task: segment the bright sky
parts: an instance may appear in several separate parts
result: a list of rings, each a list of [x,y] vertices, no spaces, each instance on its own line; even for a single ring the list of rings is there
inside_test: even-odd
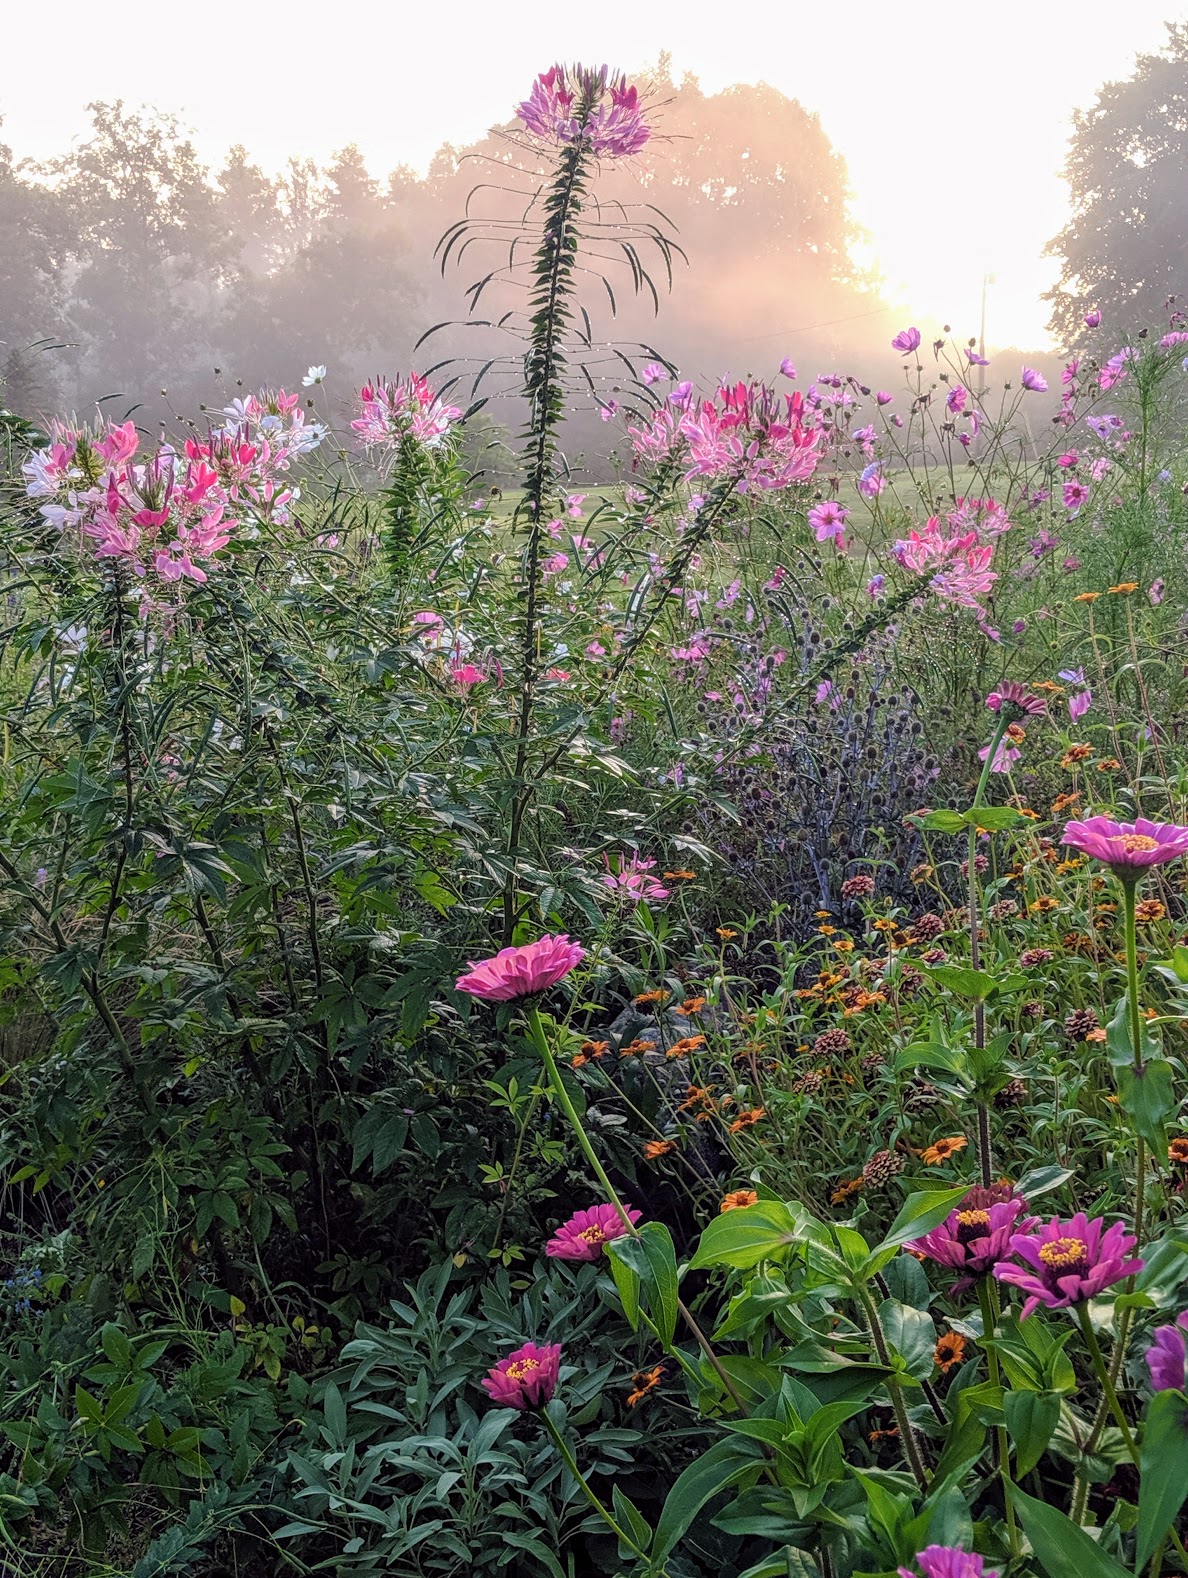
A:
[[[376,174],[403,162],[422,167],[441,142],[462,144],[508,116],[536,73],[556,57],[634,67],[671,52],[674,77],[691,70],[707,91],[762,78],[819,114],[826,131],[849,165],[855,218],[870,234],[869,258],[883,271],[889,292],[923,328],[948,319],[958,334],[976,333],[983,275],[996,278],[988,293],[987,340],[991,345],[1042,345],[1047,309],[1038,297],[1055,276],[1041,249],[1062,224],[1066,203],[1059,174],[1074,107],[1088,106],[1101,82],[1128,75],[1135,54],[1160,47],[1166,21],[1188,19],[1176,0],[1077,0],[1000,0],[988,6],[961,0],[860,0],[807,7],[780,0],[752,0],[735,10],[707,0],[677,6],[610,0],[584,5],[542,6],[535,0],[396,0],[338,10],[321,0],[286,0],[280,5],[198,10],[178,0],[151,7],[135,31],[99,24],[92,0],[57,0],[55,34],[74,43],[55,50],[52,68],[17,71],[13,63],[44,57],[44,18],[35,6],[13,6],[3,22],[8,70],[0,87],[1,135],[18,155],[45,157],[61,151],[86,125],[85,104],[93,98],[151,104],[177,113],[212,160],[237,141],[272,169],[294,153],[322,159],[347,142],[358,142]],[[788,326],[801,322],[790,300]]]

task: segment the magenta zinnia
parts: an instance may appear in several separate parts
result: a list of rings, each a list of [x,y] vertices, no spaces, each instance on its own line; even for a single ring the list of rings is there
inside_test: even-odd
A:
[[[1030,1232],[1037,1224],[1037,1219],[1023,1216],[1027,1202],[1021,1197],[1001,1198],[1001,1190],[973,1189],[937,1228],[905,1245],[908,1249],[963,1273],[955,1288],[968,1287],[974,1279],[988,1272],[1009,1253],[1012,1234]]]
[[[611,1204],[600,1204],[577,1212],[561,1226],[547,1244],[545,1252],[548,1257],[581,1262],[595,1261],[604,1255],[606,1243],[628,1233],[629,1229],[617,1207]],[[628,1216],[633,1224],[640,1220],[641,1212],[625,1206]]]
[[[1064,831],[1063,842],[1108,865],[1119,877],[1134,879],[1143,868],[1168,862],[1188,854],[1188,827],[1152,822],[1139,818],[1133,823],[1118,823],[1102,815],[1083,821],[1068,822]]]
[[[1154,1343],[1145,1356],[1153,1389],[1157,1391],[1173,1389],[1183,1391],[1185,1387],[1186,1337],[1188,1330],[1188,1310],[1177,1316],[1174,1323],[1161,1326],[1154,1331]]]
[[[552,1399],[558,1383],[561,1349],[559,1344],[541,1346],[528,1342],[495,1365],[481,1383],[495,1403],[522,1411],[541,1407]]]
[[[991,711],[1000,712],[1005,704],[1008,704],[1008,716],[1012,707],[1034,716],[1042,715],[1046,709],[1046,704],[1043,698],[1033,693],[1025,686],[1015,681],[1008,680],[1002,682],[986,697],[985,704]]]
[[[983,1556],[972,1553],[967,1553],[956,1547],[934,1545],[917,1554],[916,1559],[922,1578],[999,1578],[998,1572],[985,1570]],[[916,1578],[908,1568],[899,1567],[898,1572],[899,1578]]]
[[[471,960],[469,973],[459,976],[455,984],[458,990],[485,1001],[496,1002],[514,1001],[541,993],[565,977],[585,956],[585,950],[565,934],[545,937],[529,944],[504,948],[496,956],[477,963]]]
[[[1027,1318],[1041,1304],[1052,1309],[1066,1308],[1098,1296],[1104,1289],[1142,1270],[1144,1263],[1140,1258],[1129,1258],[1138,1241],[1118,1222],[1106,1228],[1100,1219],[1089,1220],[1082,1212],[1065,1222],[1055,1217],[1034,1232],[1013,1234],[1010,1240],[1010,1253],[1025,1264],[1000,1263],[993,1268],[996,1279],[1023,1291],[1027,1295],[1020,1317]]]

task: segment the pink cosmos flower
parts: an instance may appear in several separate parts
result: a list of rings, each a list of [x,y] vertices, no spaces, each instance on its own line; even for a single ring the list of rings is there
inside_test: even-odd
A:
[[[1035,392],[1045,392],[1049,388],[1046,379],[1036,370],[1029,367],[1023,367],[1021,375],[1021,384],[1024,389]]]
[[[1100,310],[1094,309],[1086,313],[1083,319],[1085,326],[1091,329],[1098,327],[1103,319]]]
[[[1152,606],[1158,606],[1163,600],[1165,584],[1163,578],[1157,578],[1148,589],[1148,598]]]
[[[586,955],[585,950],[565,934],[554,936],[548,935],[528,944],[504,948],[495,956],[477,963],[471,960],[469,972],[456,978],[455,988],[481,1000],[491,1002],[513,1001],[540,994],[564,978]]]
[[[858,483],[858,490],[865,497],[869,499],[877,498],[886,489],[887,481],[881,470],[881,462],[876,460],[864,468],[860,475]]]
[[[834,539],[844,540],[843,536],[846,523],[850,514],[849,509],[837,501],[829,500],[815,505],[807,514],[808,523],[813,529],[818,542]]]
[[[917,1554],[916,1559],[922,1578],[999,1578],[998,1572],[985,1570],[983,1556],[972,1553],[967,1553],[956,1547],[934,1545]],[[899,1567],[898,1578],[917,1578],[908,1568]]]
[[[1129,1258],[1138,1241],[1118,1222],[1106,1228],[1101,1219],[1090,1220],[1081,1212],[1065,1222],[1055,1216],[1035,1231],[1011,1235],[1010,1251],[1023,1265],[1002,1261],[993,1268],[996,1280],[1018,1288],[1027,1295],[1020,1315],[1024,1320],[1041,1305],[1059,1310],[1094,1298],[1111,1285],[1143,1270],[1143,1259]]]
[[[908,355],[916,350],[921,342],[921,335],[919,330],[913,326],[899,332],[891,341],[892,348],[904,355]]]
[[[1123,880],[1133,880],[1146,867],[1165,863],[1188,854],[1188,827],[1152,822],[1141,818],[1132,823],[1118,823],[1104,816],[1096,816],[1083,821],[1070,821],[1064,829],[1063,842],[1108,865]]]
[[[664,381],[668,379],[669,375],[666,369],[661,365],[655,362],[650,362],[641,369],[641,377],[644,383],[649,386],[659,381]]]
[[[1062,501],[1065,508],[1075,514],[1090,496],[1090,488],[1084,484],[1074,480],[1064,482],[1062,489]]]
[[[797,371],[790,358],[784,357],[780,364],[780,373],[791,380],[795,380],[797,376]]]
[[[990,364],[988,359],[976,352],[971,348],[967,348],[965,353],[968,364],[972,366],[989,366]]]
[[[990,770],[998,774],[1008,772],[1013,764],[1021,759],[1021,750],[1010,740],[1009,736],[1005,736],[998,744]],[[978,751],[979,760],[985,761],[989,755],[991,746],[987,745]],[[994,640],[1001,640],[1000,633],[983,626],[984,633]]]
[[[952,414],[959,415],[964,412],[969,396],[969,391],[960,385],[956,385],[950,391],[946,399],[946,407]]]
[[[1027,1202],[998,1186],[989,1189],[975,1188],[968,1193],[957,1208],[938,1226],[922,1237],[908,1243],[906,1248],[963,1273],[954,1290],[959,1292],[988,1271],[1008,1254],[1012,1234],[1030,1232],[1037,1224],[1037,1219],[1024,1216]]]
[[[592,1262],[605,1256],[607,1243],[626,1234],[628,1229],[616,1206],[609,1204],[599,1204],[577,1212],[561,1226],[547,1244],[545,1252],[548,1257],[581,1262]],[[641,1212],[630,1207],[625,1207],[628,1216],[633,1224],[640,1220]]]
[[[1032,693],[1026,686],[1014,681],[1006,680],[986,697],[985,704],[992,711],[999,712],[1005,703],[1026,713],[1035,716],[1043,715],[1046,710],[1046,704],[1043,698]]]
[[[650,138],[650,128],[639,101],[638,90],[618,74],[611,75],[606,66],[595,68],[557,65],[537,78],[528,97],[517,110],[525,126],[534,136],[563,145],[583,140],[598,158],[618,158],[638,153]]]
[[[558,1386],[561,1349],[559,1343],[541,1346],[528,1342],[495,1365],[481,1383],[493,1401],[500,1405],[522,1411],[539,1408],[550,1402]]]
[[[1185,1387],[1186,1346],[1185,1337],[1188,1332],[1188,1310],[1178,1315],[1174,1323],[1155,1328],[1153,1344],[1145,1356],[1153,1389],[1159,1391],[1174,1389],[1183,1391]]]
[[[1071,722],[1077,722],[1088,711],[1092,701],[1092,692],[1087,689],[1068,698],[1068,709]]]

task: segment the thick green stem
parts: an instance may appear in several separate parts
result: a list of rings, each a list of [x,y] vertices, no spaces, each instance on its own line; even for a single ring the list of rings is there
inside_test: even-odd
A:
[[[1086,1304],[1077,1305],[1077,1317],[1089,1351],[1092,1364],[1107,1404],[1119,1428],[1129,1455],[1135,1466],[1139,1465],[1139,1454],[1129,1424],[1121,1407],[1114,1380],[1106,1366],[1096,1334],[1093,1329]]]
[[[902,1446],[910,1468],[921,1492],[926,1494],[929,1487],[929,1479],[917,1439],[908,1416],[902,1393],[902,1384],[892,1365],[889,1351],[874,1302],[864,1287],[859,1292],[879,1363],[892,1372],[885,1382],[895,1416]]]
[[[977,822],[971,819],[967,839],[967,871],[971,968],[980,969],[981,902],[976,866],[977,850]],[[993,1181],[993,1165],[989,1111],[987,1104],[980,1098],[977,1103],[979,1164],[983,1186],[989,1188]],[[1010,721],[1002,707],[987,752],[970,810],[975,810],[984,803],[984,797],[994,762]],[[979,1052],[985,1047],[985,1004],[979,998],[974,1004],[974,1023],[975,1045]]]
[[[989,1275],[978,1278],[977,1290],[983,1325],[983,1341],[987,1359],[990,1383],[997,1390],[1001,1390],[1001,1375],[997,1352],[994,1346],[998,1316],[992,1279]],[[1009,1443],[1005,1427],[998,1425],[995,1429],[995,1451],[996,1465],[1002,1485],[1010,1548],[1013,1556],[1019,1556],[1020,1546],[1013,1500],[1013,1482],[1010,1470]]]
[[[1133,876],[1123,881],[1128,1011],[1133,1059],[1136,1074],[1140,1074],[1143,1068],[1143,1024],[1139,996],[1136,921],[1137,879]],[[1140,1134],[1136,1139],[1136,1164],[1134,1232],[1141,1246],[1143,1240],[1147,1160],[1145,1140]]]
[[[643,1561],[647,1562],[647,1554],[621,1526],[610,1511],[595,1493],[578,1466],[576,1461],[566,1442],[545,1409],[541,1409],[539,1416],[568,1469],[592,1506],[619,1540],[621,1544]]]

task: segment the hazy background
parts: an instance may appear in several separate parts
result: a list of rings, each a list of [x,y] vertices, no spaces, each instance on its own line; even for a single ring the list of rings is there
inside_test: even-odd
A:
[[[146,418],[234,395],[236,379],[294,383],[311,362],[329,366],[328,398],[344,400],[363,374],[404,369],[424,328],[465,314],[463,287],[485,271],[474,254],[440,278],[432,250],[476,183],[500,179],[483,212],[519,212],[533,186],[533,164],[510,131],[515,104],[553,58],[608,61],[653,84],[658,134],[640,156],[599,183],[603,200],[654,204],[669,216],[688,255],[656,318],[617,289],[618,319],[596,279],[587,294],[596,339],[648,340],[690,374],[770,372],[788,355],[808,376],[840,362],[877,378],[892,332],[910,320],[929,336],[946,321],[960,338],[977,334],[984,300],[988,347],[1049,354],[1070,338],[1080,301],[1052,320],[1062,261],[1044,251],[1071,219],[1065,166],[1076,113],[1101,109],[1103,84],[1133,76],[1136,56],[1161,49],[1178,14],[1165,0],[1059,7],[1008,0],[990,10],[922,0],[895,9],[867,0],[814,13],[760,0],[742,10],[646,8],[616,0],[562,14],[522,2],[336,10],[300,0],[262,11],[153,13],[133,26],[97,26],[92,7],[67,0],[57,9],[51,60],[44,22],[31,7],[6,15],[0,115],[0,361],[8,404],[30,415],[119,395],[112,412],[138,402]],[[1184,196],[1160,232],[1148,192],[1144,214],[1111,197],[1120,224],[1168,252],[1172,279],[1184,265]],[[449,330],[417,354],[418,365],[462,353],[480,365],[500,338]],[[1154,123],[1188,135],[1188,119],[1157,88]],[[1081,170],[1081,211],[1106,190],[1098,171]],[[1148,163],[1123,136],[1113,156],[1134,171]]]

